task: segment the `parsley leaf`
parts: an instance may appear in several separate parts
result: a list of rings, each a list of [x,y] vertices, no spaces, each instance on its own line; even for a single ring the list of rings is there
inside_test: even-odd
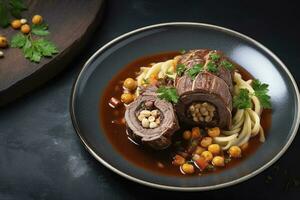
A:
[[[178,64],[176,67],[176,72],[178,76],[182,76],[186,68],[185,65],[181,64]]]
[[[34,25],[33,23],[31,32],[36,35],[41,36],[45,36],[49,34],[50,32],[48,30],[48,25],[43,23],[43,24]]]
[[[179,98],[179,96],[177,92],[176,88],[172,87],[168,87],[162,86],[158,88],[156,92],[157,93],[159,98],[162,99],[163,99],[170,102],[177,103]]]
[[[220,55],[216,53],[211,53],[209,56],[212,61],[218,61],[220,59]]]
[[[58,53],[57,47],[51,42],[45,39],[40,39],[33,41],[33,45],[37,48],[35,49],[40,52],[43,56],[48,57],[52,57],[52,55]]]
[[[251,108],[251,104],[252,106],[250,95],[248,90],[246,89],[240,89],[239,93],[235,96],[234,95],[233,102],[233,106],[239,109],[242,109]]]
[[[220,67],[221,66],[229,70],[233,70],[234,69],[234,65],[230,62],[226,60],[224,60],[220,63]]]
[[[259,100],[263,108],[271,108],[271,103],[270,101],[271,97],[267,94],[269,90],[268,87],[270,85],[263,83],[262,83],[258,80],[256,79],[252,81],[252,86],[255,92],[254,93],[254,94]]]
[[[11,46],[13,47],[22,49],[25,57],[26,58],[33,62],[40,62],[41,58],[44,57],[51,57],[55,54],[58,53],[57,47],[51,42],[43,38],[35,40],[32,40],[31,37],[23,35],[24,34],[17,34],[15,35],[14,35],[11,41]]]
[[[22,48],[25,44],[27,39],[25,35],[21,34],[18,34],[14,35],[11,41],[11,47],[18,48]]]
[[[195,78],[203,69],[202,67],[204,66],[200,64],[197,64],[195,65],[191,68],[187,70],[187,74],[192,78],[193,81]]]
[[[182,49],[180,51],[181,54],[185,54],[186,52],[186,50]]]
[[[213,62],[211,60],[206,66],[208,71],[214,73],[218,71],[217,65]]]

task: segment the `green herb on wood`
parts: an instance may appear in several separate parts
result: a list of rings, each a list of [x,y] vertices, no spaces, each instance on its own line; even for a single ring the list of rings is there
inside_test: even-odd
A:
[[[26,36],[22,34],[17,34],[12,38],[11,43],[11,47],[22,49],[23,52],[25,57],[26,58],[33,62],[39,63],[42,57],[51,57],[55,54],[58,53],[57,47],[51,42],[43,38],[33,40],[30,36],[31,35]]]
[[[48,30],[48,25],[43,23],[44,24],[40,24],[36,25],[34,24],[33,23],[31,32],[36,35],[41,36],[45,36],[49,34],[50,32]]]

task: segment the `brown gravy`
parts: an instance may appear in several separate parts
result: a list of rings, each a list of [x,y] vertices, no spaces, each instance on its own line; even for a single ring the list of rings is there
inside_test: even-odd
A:
[[[111,108],[108,103],[111,97],[119,99],[123,91],[122,88],[122,81],[129,77],[135,78],[140,67],[149,65],[149,63],[166,61],[180,54],[179,52],[166,52],[168,53],[163,53],[140,58],[127,65],[117,74],[113,78],[109,83],[102,96],[99,107],[100,121],[102,127],[107,137],[113,146],[123,157],[137,165],[146,169],[149,170],[168,175],[177,176],[185,176],[180,171],[179,167],[172,165],[172,149],[163,150],[158,153],[154,150],[146,148],[142,146],[138,146],[133,143],[127,138],[125,125],[121,123],[126,108],[123,105],[116,109]],[[261,143],[259,141],[257,136],[249,141],[249,147],[243,153],[243,157],[239,159],[234,159],[223,168],[218,168],[214,173],[222,171],[234,166],[254,153]],[[261,117],[262,126],[266,134],[271,124],[271,110],[264,110]],[[238,67],[239,72],[241,73],[244,79],[249,79],[253,77],[245,69]],[[181,130],[176,133],[181,135],[183,131]]]

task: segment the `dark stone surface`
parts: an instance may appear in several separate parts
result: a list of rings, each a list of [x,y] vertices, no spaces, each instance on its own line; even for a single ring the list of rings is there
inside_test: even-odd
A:
[[[194,199],[199,198],[213,199],[217,198],[234,199],[257,198],[296,199],[300,192],[299,180],[300,176],[299,165],[299,156],[300,140],[298,135],[288,151],[277,163],[267,170],[254,178],[235,186],[214,191],[187,193],[163,191],[145,187],[129,181],[113,173],[101,165],[87,153],[73,129],[69,114],[69,101],[72,85],[80,69],[87,58],[101,46],[118,35],[143,26],[157,23],[173,21],[189,21],[210,23],[231,28],[248,35],[261,42],[279,56],[288,67],[298,82],[300,75],[299,65],[300,61],[300,38],[298,5],[291,3],[268,3],[249,1],[188,1],[161,1],[108,0],[102,25],[94,35],[87,47],[70,65],[66,71],[36,91],[9,105],[0,109],[0,200],[23,199],[21,200],[38,199],[139,199],[146,198],[153,199],[165,197]]]

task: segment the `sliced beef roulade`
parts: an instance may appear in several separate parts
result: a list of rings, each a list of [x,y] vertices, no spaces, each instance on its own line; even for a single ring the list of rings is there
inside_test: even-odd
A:
[[[218,55],[219,58],[216,60],[214,60],[215,64],[218,65],[218,70],[213,74],[224,80],[228,86],[228,87],[231,93],[233,91],[232,76],[231,71],[222,65],[220,64],[224,61],[226,62],[227,59],[221,51],[214,51],[207,49],[198,49],[196,50],[191,50],[181,56],[180,57],[178,61],[179,64],[182,64],[188,69],[198,64],[202,65],[206,65],[211,60],[211,55],[214,54],[214,55]]]
[[[219,52],[207,50],[193,50],[181,56],[179,63],[184,65],[187,69],[181,77],[177,77],[175,85],[178,93],[180,97],[179,101],[175,106],[176,111],[180,121],[192,126],[205,126],[212,127],[216,126],[227,129],[231,126],[232,97],[231,93],[232,89],[232,79],[230,70],[220,65],[222,61],[222,54]],[[198,64],[202,66],[201,71],[194,77],[189,76],[187,70]],[[206,67],[211,60],[211,59],[215,59],[213,62],[216,68],[216,71],[212,72]],[[212,51],[216,55],[217,53],[218,59],[211,58]]]
[[[156,92],[156,87],[149,88],[143,93],[133,102],[127,107],[125,114],[125,118],[126,124],[128,128],[128,136],[136,142],[145,144],[155,149],[159,150],[167,148],[171,143],[171,138],[174,132],[179,129],[178,121],[174,111],[173,105],[166,101],[158,98]]]

